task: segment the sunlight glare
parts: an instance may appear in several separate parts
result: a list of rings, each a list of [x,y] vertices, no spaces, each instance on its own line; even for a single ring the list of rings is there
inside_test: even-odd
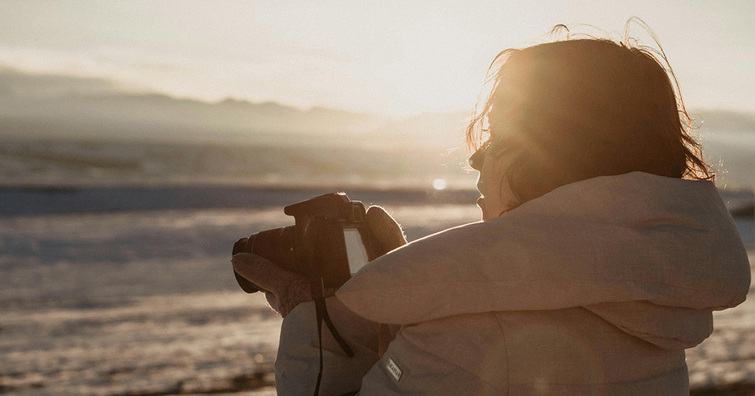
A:
[[[432,184],[434,189],[440,191],[440,190],[444,190],[447,186],[447,183],[445,179],[439,178],[434,180],[433,180]]]

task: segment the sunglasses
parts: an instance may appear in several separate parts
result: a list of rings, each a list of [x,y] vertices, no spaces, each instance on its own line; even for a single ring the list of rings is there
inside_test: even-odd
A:
[[[483,167],[486,152],[491,144],[491,140],[488,140],[482,144],[479,149],[476,150],[468,159],[468,163],[473,170],[481,171]]]

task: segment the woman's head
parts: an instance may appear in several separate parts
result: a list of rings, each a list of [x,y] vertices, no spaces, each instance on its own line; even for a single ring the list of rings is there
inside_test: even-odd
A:
[[[481,175],[481,180],[503,180],[501,186],[484,186],[491,194],[491,188],[511,190],[497,193],[516,196],[519,204],[542,195],[562,185],[594,177],[640,171],[669,177],[707,179],[712,177],[702,159],[699,146],[690,135],[689,119],[675,85],[675,79],[650,50],[602,39],[580,39],[548,43],[517,50],[507,50],[498,55],[491,68],[492,89],[467,128],[467,142],[475,150],[487,141],[486,161],[505,161],[504,175]],[[502,166],[487,165],[486,170],[502,171]]]

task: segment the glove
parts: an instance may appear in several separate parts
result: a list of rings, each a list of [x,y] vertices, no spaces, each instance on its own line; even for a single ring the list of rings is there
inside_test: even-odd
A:
[[[378,251],[380,256],[407,243],[406,238],[400,226],[392,216],[380,206],[372,206],[368,208],[365,216],[366,222],[371,231],[379,247]]]
[[[257,285],[265,292],[265,296],[269,306],[275,311],[284,317],[297,305],[301,302],[312,300],[310,281],[305,276],[284,270],[263,257],[250,253],[238,253],[232,257],[231,261],[234,269],[238,274]]]
[[[238,253],[232,257],[231,261],[234,269],[237,273],[263,289],[269,306],[283,317],[284,317],[300,303],[313,300],[309,279],[302,275],[284,270],[263,257],[250,253]],[[399,224],[381,206],[370,206],[364,218],[376,241],[378,254],[382,255],[407,243],[406,239]],[[324,296],[329,297],[333,295],[332,291]]]

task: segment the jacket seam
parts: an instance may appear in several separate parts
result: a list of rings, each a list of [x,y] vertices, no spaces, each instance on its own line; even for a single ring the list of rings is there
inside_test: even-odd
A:
[[[503,326],[498,315],[497,311],[494,315],[498,326],[500,330],[504,346],[505,359],[506,365],[506,387],[505,394],[508,395],[510,394],[510,388],[511,384],[510,377],[510,363],[508,355],[508,345],[506,339],[506,333],[503,328]]]

